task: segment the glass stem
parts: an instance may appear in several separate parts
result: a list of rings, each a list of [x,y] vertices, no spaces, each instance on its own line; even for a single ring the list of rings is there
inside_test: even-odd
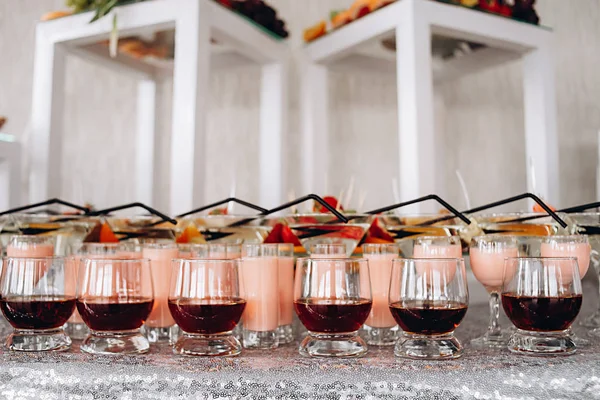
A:
[[[500,304],[500,297],[498,292],[492,292],[489,297],[490,319],[488,329],[487,336],[501,336],[501,329],[499,320]]]

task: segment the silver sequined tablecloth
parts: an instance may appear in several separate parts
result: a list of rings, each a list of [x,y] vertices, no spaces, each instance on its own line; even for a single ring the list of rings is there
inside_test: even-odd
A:
[[[246,351],[239,357],[218,359],[174,357],[167,346],[156,346],[148,355],[111,358],[90,356],[79,352],[77,341],[70,352],[51,354],[15,354],[0,350],[0,398],[5,399],[280,399],[396,399],[419,400],[486,399],[600,399],[600,345],[593,342],[591,346],[580,350],[575,356],[556,358],[537,358],[514,355],[506,351],[476,351],[467,347],[463,358],[454,361],[436,362],[421,362],[395,359],[391,348],[380,350],[372,348],[366,357],[356,360],[320,360],[301,358],[294,344],[270,352]],[[466,343],[468,339],[483,334],[487,320],[486,305],[471,306],[466,317],[456,335]],[[584,300],[588,314],[596,300],[593,295]],[[585,335],[585,330],[577,329],[578,334]],[[593,294],[596,288],[589,288]]]

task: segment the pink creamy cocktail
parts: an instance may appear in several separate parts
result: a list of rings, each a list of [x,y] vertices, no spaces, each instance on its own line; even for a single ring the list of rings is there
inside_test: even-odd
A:
[[[418,259],[424,258],[439,259],[462,259],[462,248],[459,236],[424,236],[416,238],[413,249],[413,258]],[[421,275],[428,273],[444,275],[447,281],[452,281],[455,275],[456,269],[456,262],[450,261],[447,263],[434,262],[430,263],[425,262],[417,263],[417,269]]]
[[[397,338],[398,327],[389,309],[389,292],[391,273],[393,260],[398,258],[399,248],[396,244],[363,244],[363,257],[368,260],[372,292],[372,307],[364,327],[368,344],[381,346],[394,344]]]
[[[571,235],[567,236],[551,236],[544,238],[541,247],[541,257],[573,257],[577,258],[580,276],[582,280],[589,268],[591,253],[591,247],[587,236],[583,235]]]
[[[145,324],[145,329],[147,337],[150,342],[155,342],[165,340],[173,341],[175,335],[174,328],[175,322],[171,315],[168,305],[168,299],[170,287],[170,280],[173,260],[179,258],[179,252],[175,243],[149,243],[143,245],[142,258],[150,260],[150,267],[154,288],[154,302],[152,310]]]
[[[241,275],[243,292],[242,297],[247,301],[242,320],[243,334],[243,348],[252,348],[269,349],[279,347],[279,336],[277,331],[279,324],[279,277],[278,244],[247,244],[242,247]]]
[[[497,235],[486,235],[473,238],[470,248],[470,264],[474,275],[479,282],[485,287],[489,294],[490,318],[488,329],[484,335],[471,341],[472,345],[481,348],[505,348],[508,340],[508,334],[502,331],[499,321],[500,303],[500,294],[503,284],[505,272],[505,265],[511,266],[504,261],[508,258],[518,257],[518,243],[517,238],[513,236]],[[506,276],[512,276],[514,271],[506,274]]]
[[[33,236],[17,235],[12,237],[9,244],[6,249],[7,257],[20,257],[33,258],[50,257],[54,255],[55,238],[48,236]]]
[[[285,343],[289,343],[294,340],[293,327],[293,322],[294,308],[293,301],[294,279],[294,249],[293,244],[278,244],[278,251],[277,258],[279,273],[279,309],[278,332],[279,340],[280,344]]]

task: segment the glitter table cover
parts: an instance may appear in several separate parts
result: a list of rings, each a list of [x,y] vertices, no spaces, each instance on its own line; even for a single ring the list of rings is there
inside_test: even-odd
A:
[[[70,351],[62,353],[28,354],[0,351],[0,398],[13,399],[339,399],[397,399],[420,400],[485,399],[600,399],[600,340],[591,338],[591,346],[580,349],[576,355],[568,357],[537,358],[511,354],[507,351],[475,350],[467,346],[463,357],[457,360],[432,362],[410,361],[394,357],[392,348],[379,349],[372,347],[365,358],[351,360],[302,358],[298,355],[297,344],[284,346],[274,351],[246,351],[237,358],[192,358],[172,355],[167,345],[154,346],[148,355],[109,357],[92,356],[81,353],[77,341]],[[487,305],[470,306],[467,316],[456,335],[465,343],[484,332],[488,318]],[[591,287],[586,289],[583,317],[591,312],[596,303],[595,288]],[[586,329],[576,328],[578,335],[587,336]],[[6,336],[9,329],[4,322],[1,335]]]

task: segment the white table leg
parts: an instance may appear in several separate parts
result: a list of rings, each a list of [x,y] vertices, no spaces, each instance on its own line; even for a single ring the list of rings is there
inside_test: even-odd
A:
[[[414,12],[414,8],[410,7],[410,12],[401,13],[402,17],[396,31],[397,55],[397,81],[398,89],[400,193],[402,201],[412,199],[435,192],[436,170],[436,163],[434,119],[434,107],[430,28],[428,23],[421,14]],[[434,205],[424,204],[405,209],[405,211],[416,212],[425,209],[430,211]],[[414,6],[414,3],[407,3],[408,6]]]
[[[137,98],[137,124],[135,153],[136,161],[135,173],[136,177],[135,181],[136,189],[136,200],[149,205],[155,205],[154,189],[156,186],[156,180],[159,175],[154,172],[157,165],[155,126],[156,128],[156,83],[154,80],[147,79],[138,81]]]
[[[61,179],[60,175],[61,165],[64,99],[65,49],[60,45],[56,45],[38,32],[36,38],[32,100],[31,129],[31,136],[27,145],[28,149],[30,167],[29,190],[29,201],[34,202],[42,201],[52,197],[59,197],[61,193]]]
[[[204,203],[205,169],[206,158],[205,153],[206,119],[209,92],[210,56],[210,29],[208,7],[208,1],[191,2],[186,13],[177,18],[175,36],[175,60],[173,84],[173,103],[170,172],[170,211],[172,215],[190,210]]]
[[[328,81],[328,72],[326,66],[306,62],[303,66],[301,94],[302,134],[301,158],[302,162],[302,193],[314,193],[324,196],[332,193],[326,193],[328,176],[329,142],[328,98],[329,94]]]
[[[282,203],[285,177],[287,172],[284,154],[285,142],[287,107],[287,66],[283,63],[266,64],[262,68],[260,102],[260,127],[259,152],[260,166],[259,170],[260,188],[260,206],[272,208]]]
[[[552,49],[552,45],[549,41],[546,45],[530,52],[523,57],[523,70],[525,125],[525,136],[527,163],[529,167],[529,160],[533,159],[535,169],[536,193],[555,207],[560,205],[558,143],[557,131],[555,81],[553,66],[554,62]],[[528,166],[527,179],[529,191],[533,191],[533,176]]]

